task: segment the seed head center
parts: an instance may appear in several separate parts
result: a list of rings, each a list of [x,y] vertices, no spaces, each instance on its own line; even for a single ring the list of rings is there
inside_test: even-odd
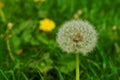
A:
[[[75,33],[77,34],[72,35],[72,41],[76,43],[77,43],[83,40],[83,35],[82,37],[80,33]]]

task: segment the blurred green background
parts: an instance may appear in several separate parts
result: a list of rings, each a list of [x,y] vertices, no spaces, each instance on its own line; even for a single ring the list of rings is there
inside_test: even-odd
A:
[[[81,77],[80,75],[81,80],[120,80],[120,0],[65,0],[0,0],[0,80],[75,80],[75,55],[73,54],[68,54],[64,52],[59,48],[57,43],[56,42],[56,34],[60,26],[65,22],[72,19],[81,19],[90,21],[95,27],[98,33],[98,42],[96,47],[93,52],[92,52],[86,56],[81,55],[80,69]],[[53,20],[56,25],[55,29],[49,32],[44,32],[46,31],[39,30],[39,21],[43,20],[43,19],[47,18]]]

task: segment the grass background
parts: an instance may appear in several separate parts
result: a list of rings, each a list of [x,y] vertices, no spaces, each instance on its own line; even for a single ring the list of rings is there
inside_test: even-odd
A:
[[[79,19],[87,20],[91,22],[95,27],[99,35],[98,36],[98,42],[96,47],[93,52],[92,52],[86,56],[81,55],[80,57],[81,61],[80,64],[81,80],[120,80],[120,25],[120,0],[113,0],[115,1],[107,0],[46,0],[43,2],[35,2],[32,0],[0,0],[4,3],[4,7],[1,9],[0,16],[0,80],[75,80],[75,55],[73,54],[66,54],[66,53],[61,51],[61,50],[56,42],[56,34],[60,25],[61,25],[66,21],[73,19],[74,14],[79,10],[83,11],[82,12],[82,13],[79,17]],[[56,23],[56,27],[53,31],[49,32],[39,31],[38,28],[40,19],[41,20],[45,18],[48,18],[53,20]],[[7,24],[11,21],[14,25],[12,29],[8,31]],[[10,59],[10,52],[9,47],[11,51],[14,56],[15,60]]]

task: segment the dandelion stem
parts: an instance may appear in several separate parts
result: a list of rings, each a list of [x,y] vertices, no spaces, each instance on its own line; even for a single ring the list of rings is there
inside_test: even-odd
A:
[[[80,78],[79,67],[79,53],[76,53],[76,80],[80,80],[80,79],[79,76]]]
[[[11,51],[11,49],[9,43],[9,38],[7,41],[7,48],[9,52],[10,57],[12,60],[13,62],[15,59]]]

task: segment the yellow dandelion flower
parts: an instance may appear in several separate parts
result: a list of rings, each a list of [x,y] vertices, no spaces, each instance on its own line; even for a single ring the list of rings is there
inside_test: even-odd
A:
[[[51,20],[46,18],[46,19],[41,20],[40,23],[39,29],[45,31],[52,31],[55,27],[55,22]]]
[[[0,8],[3,8],[4,7],[4,3],[0,1]]]

